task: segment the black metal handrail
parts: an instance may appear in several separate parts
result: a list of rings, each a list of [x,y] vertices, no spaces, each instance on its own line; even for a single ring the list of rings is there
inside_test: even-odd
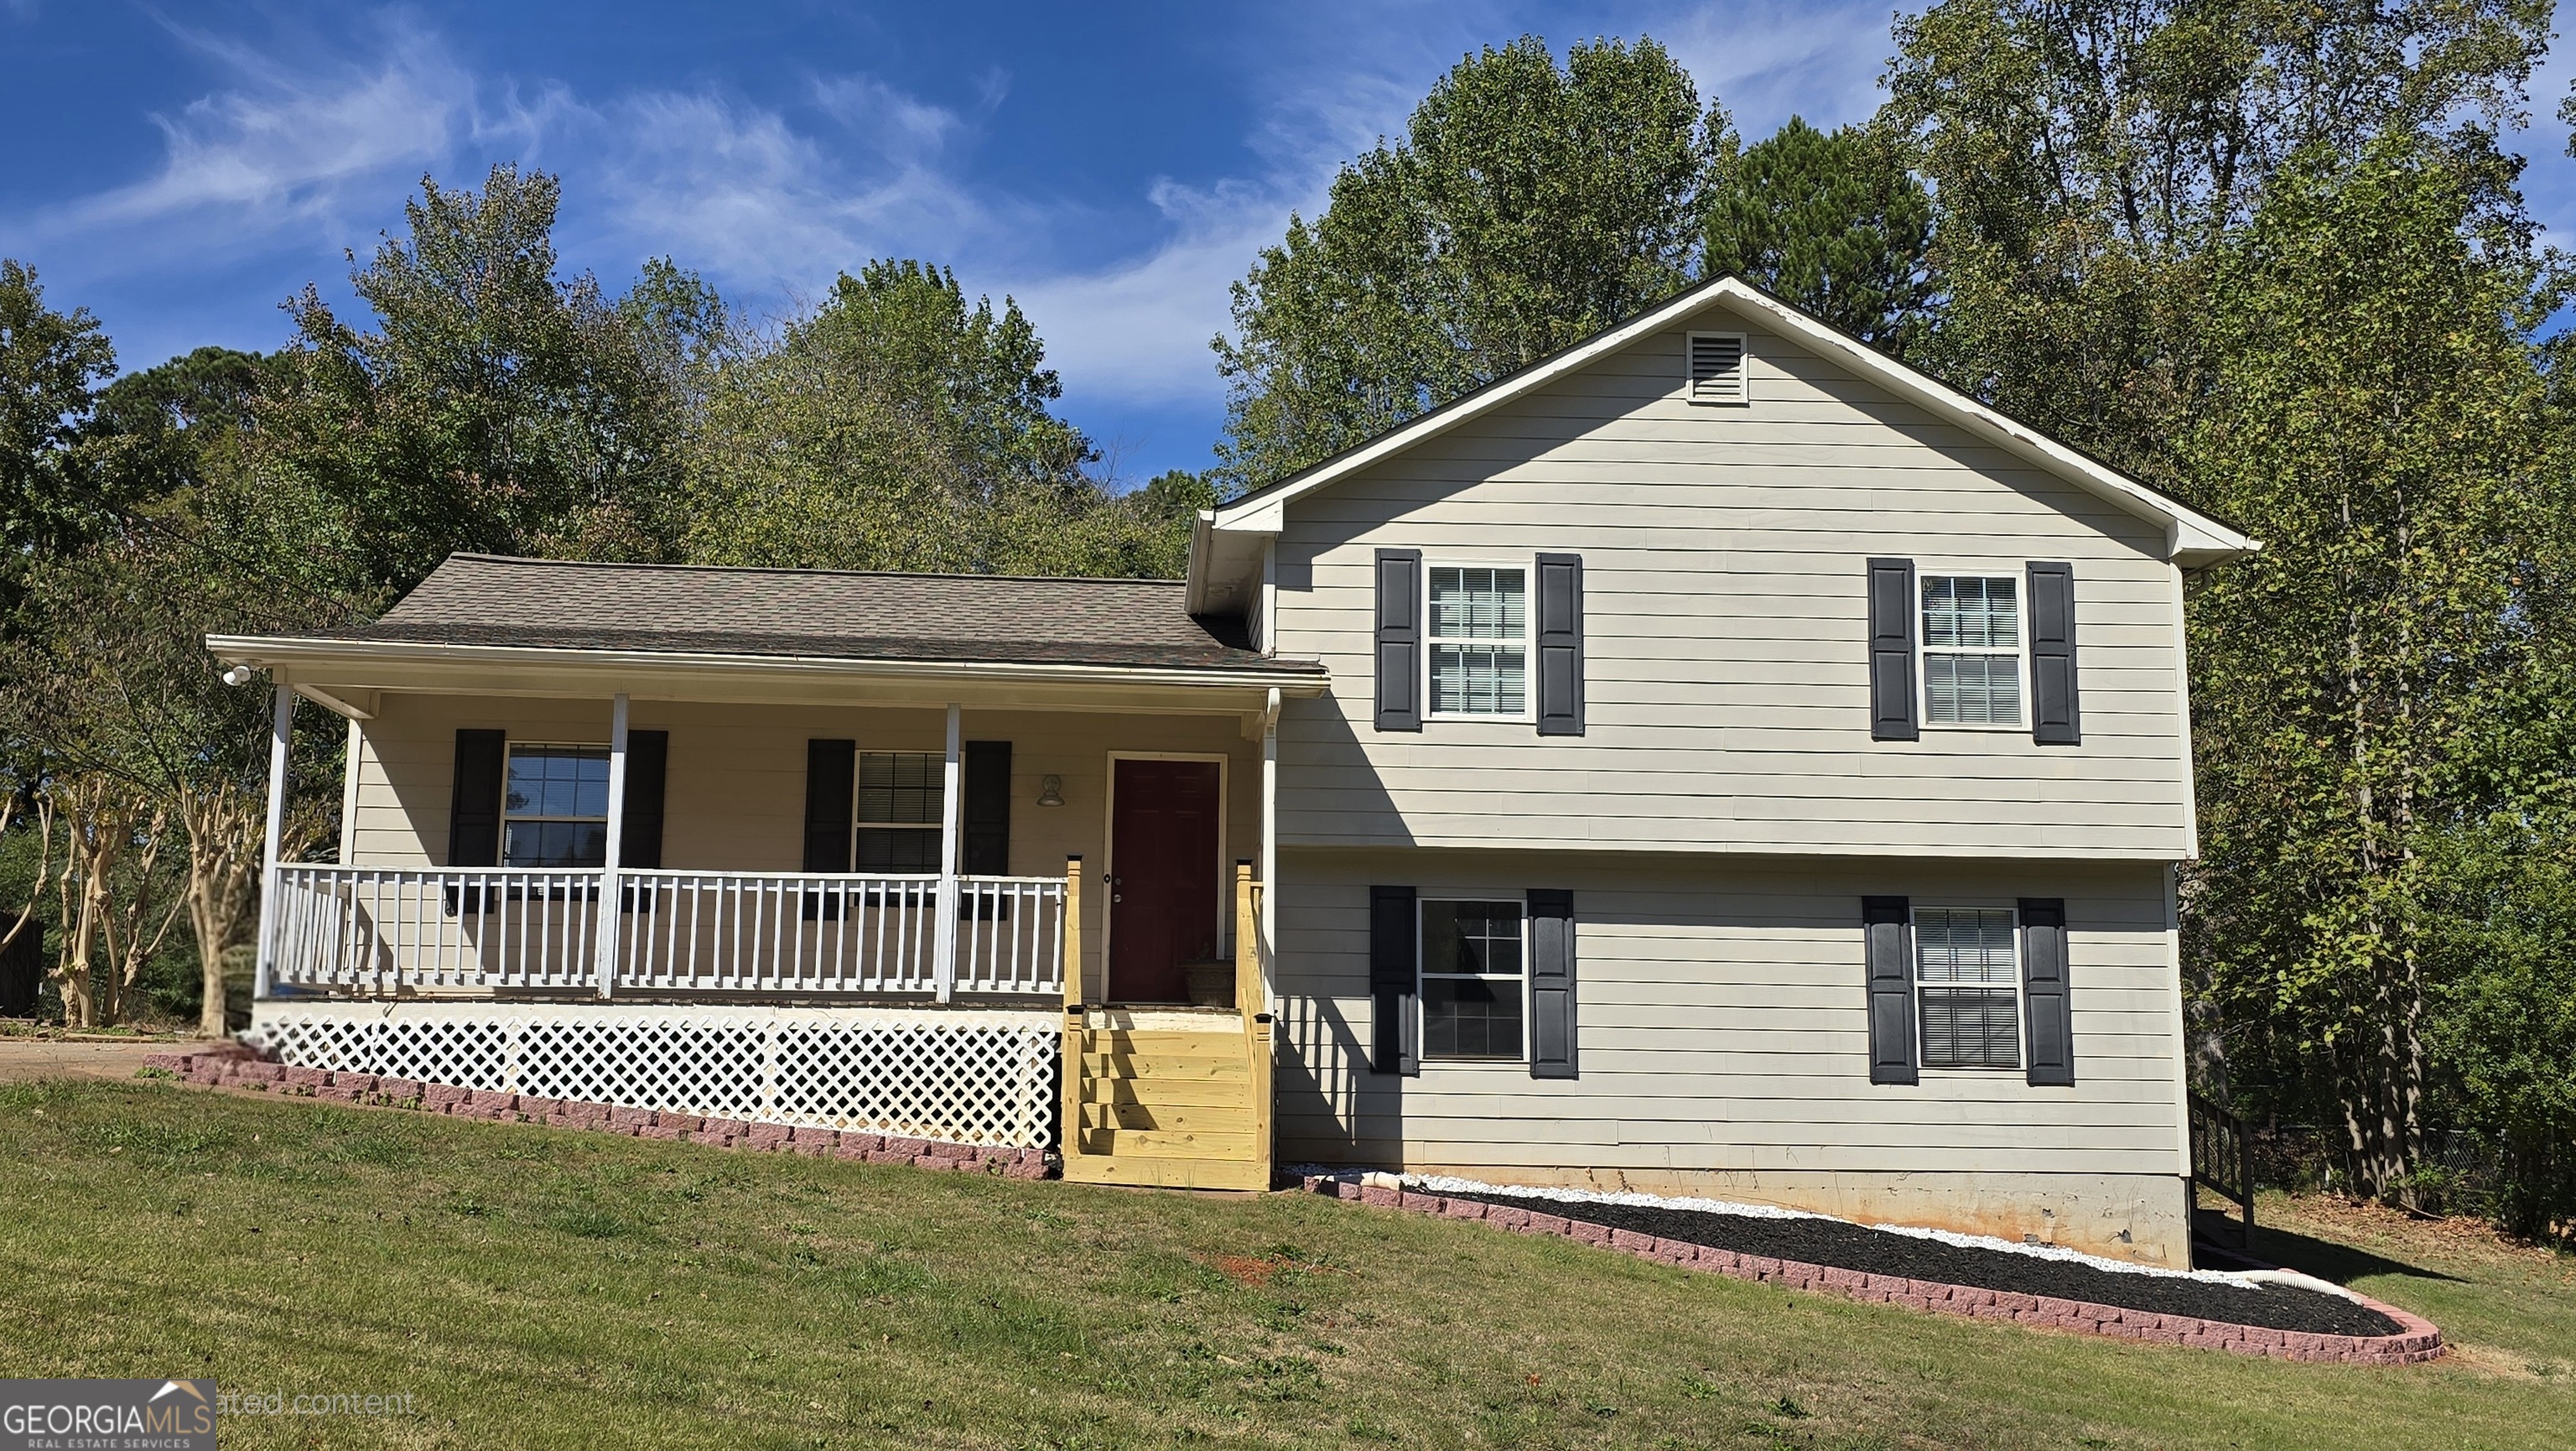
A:
[[[2255,1222],[2251,1135],[2244,1121],[2231,1111],[2198,1093],[2189,1095],[2191,1174],[2194,1185],[2203,1186],[2239,1207],[2242,1219],[2238,1235],[2238,1248],[2251,1249]]]

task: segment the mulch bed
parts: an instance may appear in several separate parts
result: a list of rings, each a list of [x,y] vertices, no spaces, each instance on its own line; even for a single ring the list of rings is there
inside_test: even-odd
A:
[[[1761,1217],[1665,1207],[1443,1190],[1446,1197],[1521,1208],[1700,1246],[1875,1275],[1885,1275],[2287,1331],[2366,1337],[2397,1335],[2406,1328],[2382,1313],[2341,1297],[2282,1285],[2243,1287],[2221,1282],[2106,1270],[2084,1264],[1880,1231],[1834,1219]]]

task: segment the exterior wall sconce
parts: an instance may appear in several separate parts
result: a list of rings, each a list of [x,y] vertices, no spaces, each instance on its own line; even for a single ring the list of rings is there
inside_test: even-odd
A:
[[[1050,774],[1042,777],[1041,785],[1036,804],[1041,807],[1061,807],[1064,803],[1060,776]]]

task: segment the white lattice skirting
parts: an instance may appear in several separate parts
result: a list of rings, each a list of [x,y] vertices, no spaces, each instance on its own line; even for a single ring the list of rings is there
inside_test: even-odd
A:
[[[771,1008],[632,1004],[314,1003],[257,1003],[247,1041],[286,1065],[366,1073],[531,1096],[995,1147],[1051,1148],[1058,1093],[1061,1027],[1045,1012],[883,1008]]]

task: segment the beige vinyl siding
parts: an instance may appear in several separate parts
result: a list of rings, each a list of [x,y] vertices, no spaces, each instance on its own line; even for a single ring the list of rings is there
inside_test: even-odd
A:
[[[636,701],[630,726],[670,732],[663,859],[666,868],[792,873],[801,869],[807,740],[851,737],[862,751],[944,751],[944,715],[940,710],[757,706]],[[1244,739],[1237,716],[1133,716],[1094,712],[1042,713],[967,710],[962,717],[962,739],[1012,741],[1011,874],[1058,876],[1068,854],[1082,855],[1092,876],[1084,911],[1087,983],[1098,993],[1106,895],[1098,886],[1105,863],[1110,752],[1201,754],[1225,758],[1227,807],[1222,848],[1226,861],[1258,855],[1260,773],[1257,745]],[[445,864],[456,732],[460,728],[501,728],[515,741],[606,743],[610,708],[606,701],[388,694],[377,718],[364,724],[348,859],[353,865],[422,867]],[[1063,807],[1036,806],[1042,777],[1062,777]],[[1218,919],[1230,928],[1234,913],[1226,906]]]
[[[1938,855],[1968,853],[2176,860],[2192,850],[2179,652],[2160,528],[1893,400],[1769,332],[1749,332],[1754,404],[1718,410],[1683,402],[1683,330],[1675,329],[1289,506],[1276,555],[1278,652],[1325,662],[1336,680],[1331,698],[1289,702],[1281,718],[1281,842],[1292,845],[1431,845]],[[1539,739],[1526,724],[1435,719],[1419,735],[1372,730],[1374,551],[1384,546],[1484,562],[1550,551],[1579,552],[1585,563],[1586,735]],[[1926,729],[1917,743],[1870,740],[1864,560],[1910,557],[1922,572],[2021,574],[2029,560],[2070,560],[2077,591],[2083,745],[2038,748],[2026,732]]]
[[[1482,853],[1283,851],[1279,923],[1282,1056],[1277,1083],[1282,1161],[1625,1172],[2181,1174],[2176,1014],[2163,868],[2155,866],[1805,862]],[[1400,883],[1434,895],[1574,889],[1580,1078],[1534,1081],[1523,1064],[1426,1062],[1414,1079],[1368,1073],[1368,887]],[[2024,895],[2067,900],[2077,1081],[2072,1088],[2031,1088],[2021,1071],[1927,1071],[1915,1087],[1870,1084],[1860,903],[1863,894],[1903,894],[1920,905],[2010,905]]]

